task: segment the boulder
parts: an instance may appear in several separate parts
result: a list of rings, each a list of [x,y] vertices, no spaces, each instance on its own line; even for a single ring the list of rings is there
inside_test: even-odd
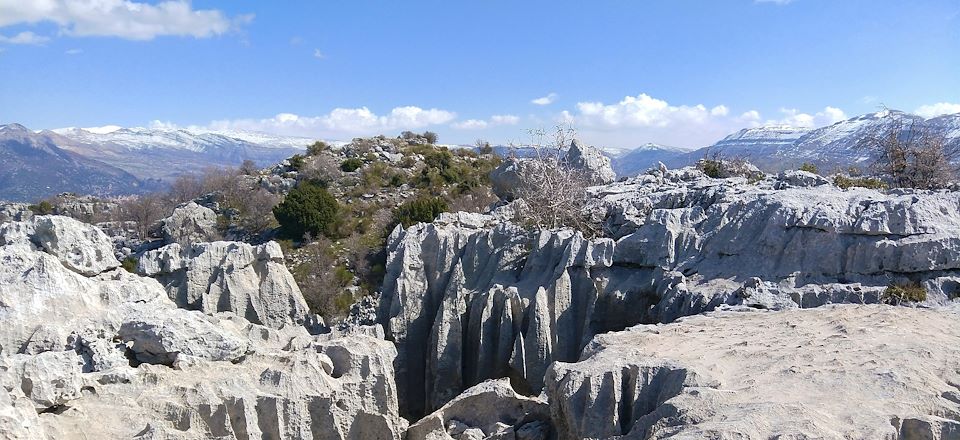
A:
[[[587,145],[583,145],[577,140],[572,140],[566,154],[565,159],[568,166],[583,173],[590,182],[595,185],[608,184],[616,181],[616,174],[612,168],[610,159],[606,156],[598,149]]]
[[[163,238],[166,243],[178,243],[184,246],[188,246],[193,243],[214,241],[219,239],[221,235],[217,228],[217,215],[213,210],[191,201],[174,209],[171,215],[161,220],[161,230]]]
[[[179,356],[187,356],[212,361],[235,361],[245,354],[247,347],[246,341],[228,331],[223,330],[198,312],[176,311],[179,313],[159,313],[150,315],[130,317],[122,325],[116,335],[124,342],[128,343],[138,362],[172,365]],[[194,315],[194,319],[184,319],[184,315]]]
[[[56,258],[69,269],[86,276],[92,276],[119,267],[121,263],[113,256],[113,245],[111,239],[99,229],[94,226],[83,223],[68,217],[44,215],[31,217],[28,221],[6,223],[0,226],[0,245],[12,246],[17,245],[32,249],[40,249]]]
[[[464,438],[464,433],[469,430],[479,430],[482,438],[516,438],[520,433],[527,438],[536,438],[539,434],[545,439],[550,434],[549,409],[546,401],[539,398],[519,395],[512,389],[508,379],[486,381],[468,389],[436,411],[410,426],[407,432],[407,440],[447,439]]]
[[[176,243],[146,253],[140,258],[137,269],[138,273],[155,278],[164,285],[170,298],[180,307],[212,314],[218,312],[232,312],[252,322],[276,328],[289,323],[304,323],[309,309],[292,275],[283,264],[283,255],[279,245],[275,242],[254,246],[239,242],[214,242],[209,243],[196,243],[186,248]]]

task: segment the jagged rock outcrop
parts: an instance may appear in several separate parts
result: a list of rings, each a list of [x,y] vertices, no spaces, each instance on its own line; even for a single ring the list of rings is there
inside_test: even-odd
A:
[[[960,402],[957,384],[960,379],[960,349],[955,342],[960,335],[960,315],[955,307],[926,309],[871,305],[837,305],[812,309],[781,311],[726,311],[685,318],[680,322],[664,325],[646,325],[596,337],[585,349],[579,363],[554,363],[547,376],[546,392],[551,403],[552,419],[562,438],[633,439],[691,438],[899,438],[954,439],[960,432]]]
[[[478,438],[515,438],[531,440],[538,439],[547,440],[551,434],[549,407],[544,399],[519,395],[512,389],[508,379],[486,381],[468,389],[436,411],[410,426],[406,436],[406,440],[440,440]]]
[[[599,149],[581,144],[578,140],[572,140],[565,157],[566,162],[568,166],[583,173],[592,184],[608,184],[616,180],[616,174],[612,168],[610,159],[602,153]]]
[[[0,245],[13,246],[22,246],[28,249],[40,249],[55,257],[68,268],[83,275],[92,276],[120,266],[119,261],[113,256],[113,245],[109,237],[97,228],[67,217],[46,215],[31,217],[28,221],[4,223],[0,228]]]
[[[195,243],[187,248],[175,243],[146,253],[140,258],[137,269],[138,273],[155,278],[164,285],[169,296],[178,306],[211,314],[217,312],[232,312],[252,322],[276,328],[289,323],[304,323],[309,309],[300,290],[292,276],[283,264],[283,255],[279,245],[275,242],[255,246],[238,242],[212,242],[208,243]]]
[[[222,237],[217,228],[217,214],[211,209],[191,201],[174,209],[171,215],[161,220],[161,230],[164,241],[169,244],[178,243],[184,246],[188,246],[194,243],[216,241]]]
[[[0,438],[215,438],[400,439],[408,423],[399,416],[393,365],[396,353],[392,343],[360,333],[311,335],[306,328],[289,322],[272,328],[252,323],[232,313],[216,313],[211,316],[177,307],[160,283],[113,266],[112,253],[92,253],[91,227],[68,219],[40,217],[37,229],[14,223],[3,224],[0,251]]]
[[[595,335],[643,323],[668,322],[729,304],[776,310],[813,307],[831,303],[881,303],[890,284],[921,285],[927,293],[927,304],[943,304],[960,295],[960,192],[843,190],[803,175],[750,182],[743,178],[712,179],[693,168],[657,172],[589,190],[609,238],[589,239],[568,230],[529,233],[499,216],[444,215],[435,222],[394,231],[389,240],[387,274],[377,316],[388,338],[397,344],[402,407],[415,417],[439,408],[464,389],[490,378],[511,377],[520,392],[539,394],[547,367],[554,361],[570,362],[579,358],[582,348]],[[790,188],[777,189],[785,180]]]

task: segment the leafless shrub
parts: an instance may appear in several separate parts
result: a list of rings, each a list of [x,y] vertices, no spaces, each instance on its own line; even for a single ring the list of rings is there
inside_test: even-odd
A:
[[[300,176],[307,180],[329,183],[341,175],[340,167],[341,162],[331,155],[321,153],[309,158],[300,172]]]
[[[149,194],[147,195],[135,196],[124,199],[119,202],[119,206],[120,216],[122,220],[135,222],[137,226],[137,232],[138,236],[141,240],[146,239],[149,235],[150,230],[153,225],[167,214],[167,203],[160,194]]]
[[[888,180],[892,187],[927,189],[939,189],[948,186],[955,177],[956,168],[951,162],[958,158],[958,146],[949,144],[944,134],[924,125],[923,121],[910,120],[906,121],[902,118],[898,118],[890,125],[870,133],[858,142],[857,147],[873,153],[876,158],[872,168],[877,174]]]
[[[259,234],[278,225],[273,213],[273,209],[280,201],[280,197],[262,188],[257,188],[250,191],[247,196],[239,200],[237,208],[241,215],[241,226],[246,230],[254,234]]]
[[[586,208],[589,199],[585,189],[591,185],[588,176],[580,171],[567,166],[563,158],[563,150],[574,138],[575,132],[571,127],[557,126],[555,130],[549,133],[542,129],[530,131],[532,141],[530,145],[534,152],[534,158],[518,161],[519,184],[515,192],[517,197],[525,202],[526,207],[517,213],[520,221],[529,226],[539,229],[550,229],[562,227],[570,227],[580,231],[589,236],[598,235],[599,225],[592,220]]]
[[[204,195],[204,188],[202,180],[197,176],[193,174],[178,176],[171,185],[168,195],[171,204],[175,205],[189,201]]]

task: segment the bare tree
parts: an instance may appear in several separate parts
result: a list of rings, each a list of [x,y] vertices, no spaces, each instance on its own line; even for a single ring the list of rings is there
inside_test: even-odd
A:
[[[593,221],[587,209],[588,197],[586,190],[590,185],[589,178],[581,171],[568,166],[564,160],[564,150],[574,138],[576,132],[570,127],[558,126],[551,133],[541,129],[530,131],[533,157],[526,160],[516,160],[519,183],[516,189],[516,198],[522,199],[525,204],[524,208],[518,210],[517,214],[522,223],[540,229],[549,229],[561,227],[569,227],[579,230],[587,235],[597,235],[600,226]]]
[[[958,158],[958,149],[956,144],[949,144],[944,134],[928,126],[922,121],[896,118],[892,124],[869,133],[858,142],[857,148],[872,152],[876,159],[873,165],[874,171],[888,180],[892,187],[927,189],[938,189],[946,187],[955,177],[956,167],[951,163]]]
[[[126,221],[132,221],[136,223],[138,237],[142,240],[147,238],[151,227],[165,215],[166,211],[164,202],[159,194],[147,194],[128,198],[119,202],[119,208],[122,219]]]

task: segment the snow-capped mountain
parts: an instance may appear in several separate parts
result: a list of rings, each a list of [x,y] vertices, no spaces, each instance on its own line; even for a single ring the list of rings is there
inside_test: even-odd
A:
[[[611,155],[612,167],[618,176],[630,176],[638,174],[654,166],[659,162],[663,162],[669,166],[675,166],[679,163],[684,162],[690,151],[686,149],[649,143],[633,149],[629,150],[616,155]]]
[[[814,129],[783,127],[761,127],[741,130],[704,149],[693,152],[686,163],[693,163],[701,157],[718,154],[728,158],[739,157],[746,158],[762,169],[773,172],[796,167],[805,162],[813,163],[825,172],[854,166],[862,168],[872,163],[871,152],[859,147],[861,140],[873,133],[881,133],[900,123],[905,127],[917,126],[946,134],[948,142],[960,142],[960,114],[950,115],[927,119],[911,114],[893,110],[884,110],[854,117],[828,126]]]
[[[282,160],[304,149],[315,140],[307,138],[282,136],[240,131],[206,131],[182,129],[105,126],[90,128],[66,128],[47,131],[65,139],[59,147],[84,156],[94,158],[128,171],[141,178],[168,180],[178,175],[196,171],[213,166],[237,166],[245,160],[251,160],[260,165],[268,165]]]
[[[32,202],[64,192],[74,192],[82,194],[111,195],[136,193],[154,188],[122,169],[97,160],[86,157],[59,147],[70,141],[57,134],[49,131],[37,133],[19,124],[0,125],[0,174],[0,200]]]

